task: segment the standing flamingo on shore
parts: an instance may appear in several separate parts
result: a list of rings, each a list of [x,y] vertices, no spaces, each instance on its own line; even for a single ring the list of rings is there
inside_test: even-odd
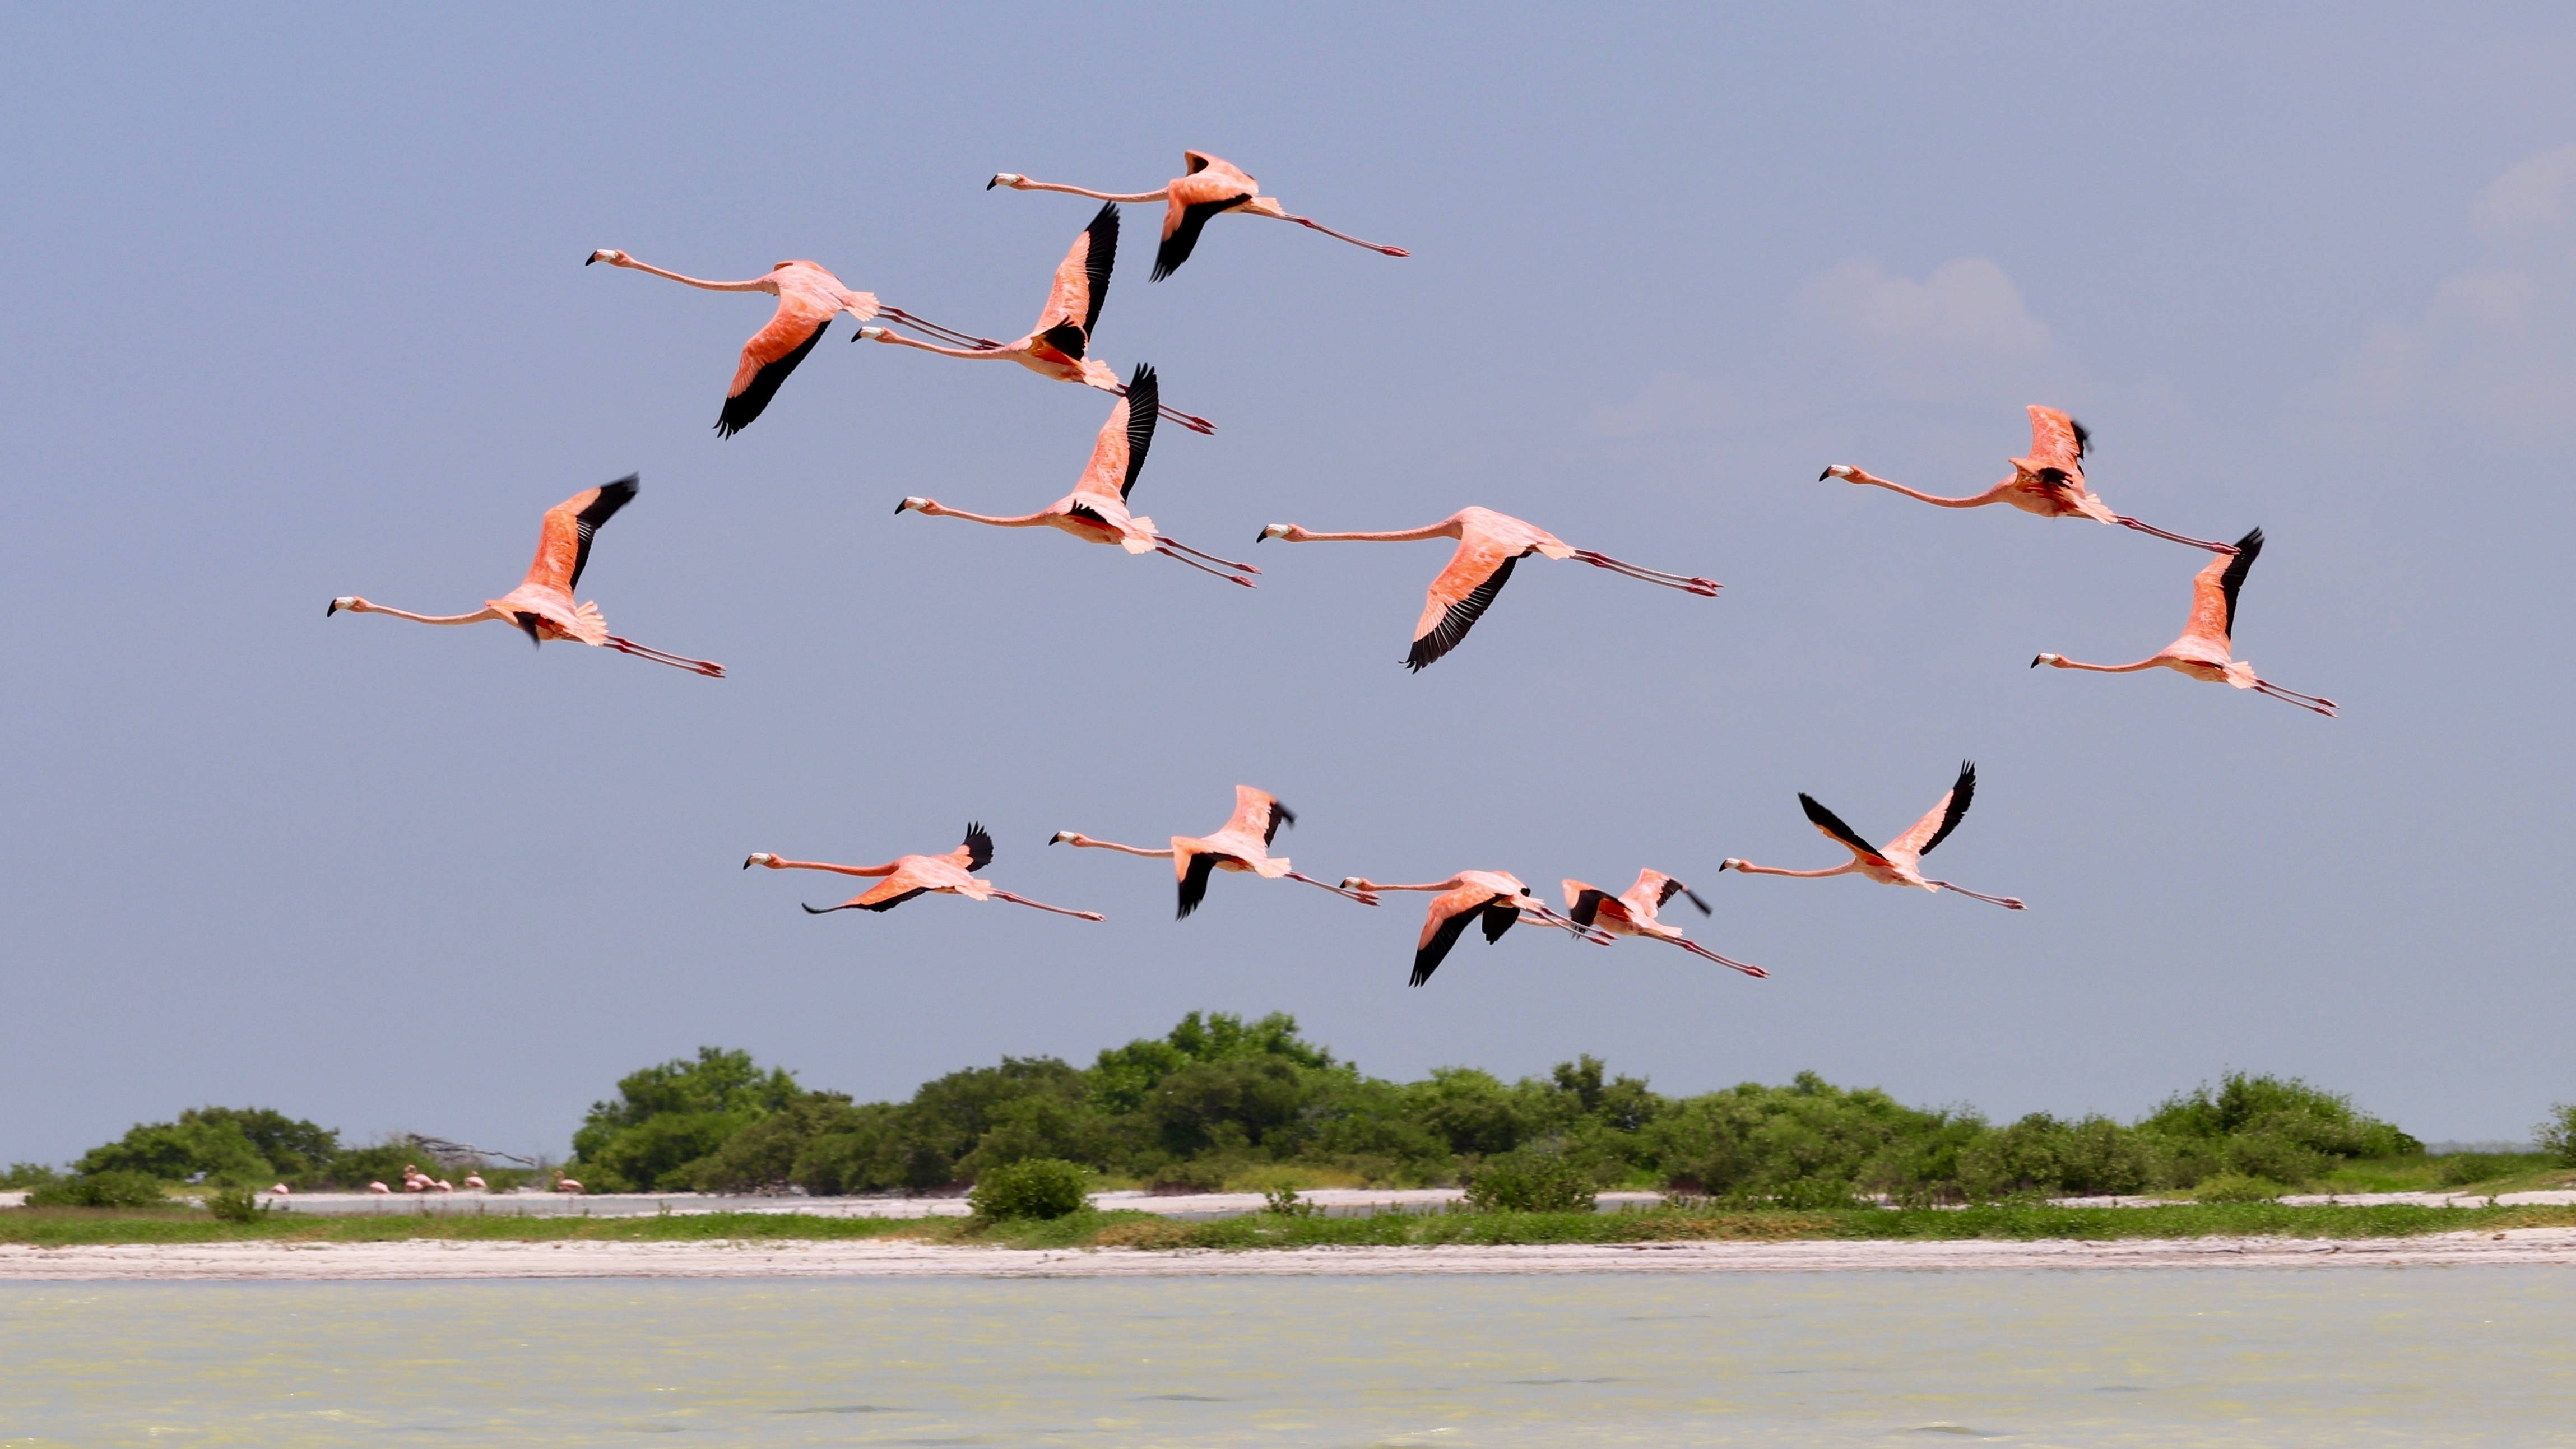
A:
[[[1479,507],[1469,507],[1433,525],[1406,531],[1319,533],[1291,524],[1269,524],[1255,541],[1412,541],[1446,536],[1460,541],[1449,563],[1431,584],[1405,665],[1416,673],[1444,656],[1464,638],[1508,580],[1519,559],[1534,553],[1553,559],[1573,558],[1636,579],[1714,598],[1721,586],[1713,580],[1646,569],[1587,550],[1576,550],[1528,522]]]
[[[2015,473],[1981,494],[1956,499],[1919,492],[1850,465],[1832,464],[1818,478],[1840,478],[1858,485],[1878,486],[1944,508],[1972,508],[2001,503],[2047,518],[2083,516],[2222,554],[2230,552],[2230,545],[2194,539],[2150,526],[2135,518],[2114,513],[2086,486],[2081,461],[2089,451],[2089,432],[2063,411],[2038,405],[2028,405],[2034,435],[2030,455],[2010,459]]]
[[[1656,912],[1676,894],[1685,896],[1704,916],[1712,913],[1708,904],[1681,881],[1646,868],[1626,894],[1614,895],[1575,879],[1561,881],[1570,921],[1613,935],[1635,936],[1666,941],[1699,956],[1761,979],[1769,974],[1764,968],[1727,958],[1686,938],[1677,927],[1659,923]]]
[[[636,474],[576,495],[545,513],[538,550],[524,582],[517,588],[473,613],[451,616],[427,616],[378,605],[358,596],[335,597],[326,609],[326,618],[344,609],[356,613],[378,613],[429,624],[458,625],[497,620],[514,624],[539,645],[548,640],[568,640],[599,646],[717,678],[725,676],[722,665],[665,653],[607,633],[604,618],[594,602],[575,605],[572,594],[585,570],[595,531],[634,498],[640,486]]]
[[[1147,858],[1172,858],[1178,887],[1177,919],[1187,919],[1202,903],[1213,871],[1250,872],[1265,878],[1287,878],[1312,885],[1366,905],[1380,904],[1374,895],[1333,885],[1293,871],[1289,857],[1272,858],[1266,851],[1282,824],[1293,825],[1296,817],[1273,796],[1251,786],[1237,785],[1235,811],[1221,829],[1204,838],[1172,837],[1169,848],[1154,850],[1092,839],[1072,831],[1060,831],[1047,843],[1113,850]]]
[[[779,299],[771,321],[747,340],[715,428],[725,438],[747,427],[765,410],[781,385],[815,347],[838,312],[847,311],[863,325],[880,315],[896,318],[927,332],[970,345],[1000,345],[947,329],[892,307],[882,306],[873,294],[852,291],[820,264],[804,260],[779,261],[766,276],[743,281],[710,281],[644,264],[618,249],[595,250],[583,265],[600,262],[641,271],[703,289],[733,292],[767,292]]]
[[[1196,561],[1202,558],[1244,573],[1259,574],[1258,568],[1201,552],[1157,532],[1151,518],[1129,515],[1127,505],[1149,449],[1158,417],[1159,383],[1152,367],[1139,363],[1123,396],[1114,405],[1095,443],[1091,459],[1073,493],[1037,513],[1007,517],[987,516],[948,507],[926,497],[909,496],[900,501],[896,513],[911,510],[930,516],[949,516],[1001,527],[1051,527],[1093,544],[1118,544],[1130,553],[1155,552],[1250,589],[1252,581]]]
[[[2160,652],[2138,662],[2117,666],[2075,662],[2057,654],[2043,653],[2034,658],[2031,667],[2047,664],[2055,668],[2117,673],[2165,667],[2206,682],[2222,682],[2277,698],[2328,717],[2335,717],[2338,706],[2331,699],[2294,692],[2258,677],[2251,663],[2232,658],[2232,630],[2239,592],[2264,544],[2262,530],[2256,527],[2237,543],[2232,556],[2212,560],[2195,575],[2193,609],[2183,635]]]
[[[945,356],[982,360],[1011,360],[1051,380],[1079,383],[1126,396],[1110,365],[1090,355],[1090,347],[1114,268],[1119,226],[1116,204],[1104,205],[1058,266],[1048,298],[1030,334],[1004,345],[977,340],[973,346],[944,346],[907,337],[882,326],[862,326],[852,339],[911,347]],[[1163,417],[1201,434],[1213,434],[1214,424],[1159,404],[1157,408]]]
[[[882,912],[926,892],[953,893],[978,901],[993,898],[1092,921],[1105,919],[1098,913],[1049,906],[994,888],[990,882],[975,879],[971,873],[986,866],[993,857],[992,839],[979,824],[969,823],[963,845],[944,855],[905,855],[883,866],[863,867],[789,860],[765,852],[748,855],[743,868],[759,865],[772,869],[812,869],[859,877],[885,877],[884,882],[838,906],[826,908],[803,906],[810,915],[854,908]]]
[[[1733,869],[1743,873],[1815,878],[1857,873],[1877,883],[1951,891],[2017,911],[2026,908],[2019,898],[1991,896],[1921,875],[1918,864],[1952,832],[1967,813],[1975,792],[1976,774],[1974,763],[1964,761],[1954,786],[1908,832],[1883,847],[1872,847],[1824,805],[1802,792],[1798,798],[1807,817],[1824,835],[1851,850],[1855,859],[1841,866],[1816,870],[1794,870],[1758,865],[1732,857],[1721,862],[1720,870]]]
[[[1434,892],[1418,942],[1409,987],[1425,985],[1472,920],[1480,922],[1488,944],[1495,943],[1525,916],[1593,943],[1607,946],[1609,938],[1555,913],[1516,877],[1506,872],[1465,871],[1439,882],[1419,884],[1381,884],[1354,875],[1340,882],[1341,890],[1373,894],[1390,891]]]
[[[1223,159],[1192,150],[1184,153],[1186,174],[1151,193],[1113,194],[1060,184],[1035,181],[1016,173],[996,173],[986,187],[1061,192],[1116,203],[1168,202],[1152,279],[1158,282],[1179,268],[1192,253],[1206,222],[1215,215],[1233,212],[1284,220],[1392,257],[1410,256],[1407,250],[1366,241],[1325,227],[1309,218],[1288,214],[1274,198],[1258,196],[1258,181]]]

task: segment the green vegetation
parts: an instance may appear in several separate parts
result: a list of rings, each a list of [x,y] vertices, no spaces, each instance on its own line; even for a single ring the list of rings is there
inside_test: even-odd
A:
[[[344,1216],[263,1211],[236,1222],[181,1208],[121,1210],[20,1208],[0,1213],[0,1243],[50,1247],[102,1244],[631,1241],[708,1242],[907,1240],[946,1245],[1065,1249],[1100,1248],[1253,1250],[1295,1247],[1834,1240],[2090,1240],[2263,1236],[2327,1240],[2402,1237],[2434,1233],[2576,1226],[2576,1207],[2289,1206],[2275,1203],[2185,1204],[2132,1208],[2063,1208],[2010,1202],[1953,1209],[1717,1209],[1702,1205],[1615,1212],[1389,1212],[1363,1218],[1268,1212],[1212,1222],[1179,1222],[1142,1213],[1081,1210],[1058,1218],[948,1218],[907,1220],[734,1213],[588,1217],[400,1210]]]
[[[2550,1116],[2535,1129],[2535,1142],[2558,1166],[2576,1168],[2576,1103],[2561,1103],[2552,1105]]]
[[[1060,1219],[1089,1208],[1090,1173],[1079,1165],[1058,1159],[1031,1157],[988,1170],[978,1180],[968,1199],[977,1217],[991,1220]]]
[[[425,1164],[432,1173],[481,1170],[494,1188],[514,1186],[534,1173],[489,1167],[474,1161],[441,1163],[408,1138],[360,1146],[343,1146],[336,1131],[265,1108],[209,1107],[184,1110],[175,1121],[138,1124],[119,1139],[84,1153],[67,1175],[36,1163],[14,1163],[0,1180],[0,1188],[34,1190],[32,1202],[111,1207],[157,1201],[180,1184],[200,1184],[212,1191],[250,1191],[280,1182],[296,1189],[362,1189],[372,1181],[399,1182],[405,1164]]]

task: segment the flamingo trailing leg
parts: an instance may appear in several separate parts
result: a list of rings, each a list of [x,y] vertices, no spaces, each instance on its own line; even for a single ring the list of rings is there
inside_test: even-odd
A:
[[[2250,663],[2232,657],[2232,633],[2239,593],[2263,547],[2263,531],[2258,527],[2242,537],[2226,557],[2212,560],[2195,575],[2193,610],[2183,635],[2156,654],[2131,664],[2105,665],[2079,662],[2045,652],[2035,657],[2031,665],[2109,673],[2137,672],[2161,666],[2206,682],[2224,683],[2279,699],[2328,717],[2335,717],[2339,707],[2334,700],[2290,690],[2260,677]]]

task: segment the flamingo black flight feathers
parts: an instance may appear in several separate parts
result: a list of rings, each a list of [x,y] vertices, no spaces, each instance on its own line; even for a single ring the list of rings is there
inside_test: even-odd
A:
[[[984,869],[992,860],[994,853],[993,842],[988,832],[978,823],[970,822],[962,844],[969,854],[969,860],[966,868],[970,873]]]
[[[1418,949],[1409,983],[1410,987],[1419,987],[1427,983],[1466,929],[1474,912],[1461,912],[1440,923],[1429,941]]]
[[[2236,553],[2221,575],[2221,588],[2226,606],[2226,629],[2231,639],[2239,591],[2250,573],[2251,566],[2263,547],[2263,532],[2258,526],[2238,541]]]
[[[1929,855],[1957,827],[1970,807],[1976,787],[1976,768],[1972,761],[1963,761],[1960,772],[1952,789],[1941,825],[1919,851],[1918,856]]]
[[[600,487],[597,497],[576,515],[577,550],[567,589],[577,589],[585,568],[595,532],[638,494],[641,475],[632,474]]]
[[[1088,279],[1088,306],[1083,325],[1086,336],[1096,331],[1097,319],[1104,303],[1114,267],[1119,235],[1119,209],[1116,203],[1105,203],[1086,229],[1089,244],[1086,252],[1085,267]]]
[[[1176,919],[1187,919],[1203,903],[1212,874],[1221,860],[1230,858],[1216,854],[1202,853],[1191,856],[1186,872],[1179,881]]]
[[[715,429],[721,437],[730,437],[747,427],[762,414],[787,378],[816,346],[829,329],[831,318],[827,316],[807,337],[792,350],[759,368],[740,393],[728,397],[723,404]]]
[[[1519,555],[1502,561],[1493,574],[1445,612],[1431,632],[1413,641],[1405,664],[1411,671],[1418,672],[1443,657],[1461,641],[1510,579]]]
[[[1829,809],[1802,791],[1799,798],[1803,810],[1810,822],[1830,837],[1869,858],[1876,859],[1881,855],[1878,848],[1866,842],[1850,827]]]
[[[1283,824],[1293,826],[1296,820],[1294,813],[1274,798],[1270,803],[1270,817],[1265,828],[1263,839],[1265,845],[1275,842],[1276,833]]]
[[[1177,270],[1191,255],[1204,227],[1211,218],[1253,199],[1253,192],[1239,194],[1186,204],[1177,227],[1161,241],[1150,280],[1159,282]]]
[[[1129,456],[1120,491],[1123,499],[1131,496],[1150,448],[1159,415],[1159,377],[1150,364],[1139,363],[1132,372],[1126,400],[1129,408],[1127,428]]]
[[[1568,912],[1568,917],[1580,926],[1591,927],[1597,918],[1601,903],[1608,898],[1607,893],[1595,888],[1587,888],[1580,893]],[[1668,883],[1663,899],[1668,899],[1676,886],[1672,883]]]

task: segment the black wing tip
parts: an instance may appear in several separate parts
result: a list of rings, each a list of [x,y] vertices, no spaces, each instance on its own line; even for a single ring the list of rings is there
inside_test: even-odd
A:
[[[2238,560],[2250,561],[2251,557],[2260,552],[2264,544],[2264,533],[2262,527],[2258,526],[2252,529],[2239,540],[2236,546]]]
[[[1119,204],[1115,202],[1105,202],[1085,229],[1088,232],[1098,233],[1104,231],[1114,237],[1119,227]]]
[[[1606,893],[1596,889],[1587,889],[1580,893],[1574,905],[1568,912],[1568,918],[1581,926],[1590,927],[1597,917],[1599,906]]]
[[[846,906],[827,908],[817,908],[807,904],[800,903],[802,909],[810,914],[816,915],[832,913],[839,910],[848,908]]]
[[[1137,390],[1156,383],[1158,375],[1152,364],[1139,361],[1132,370],[1128,386],[1131,394]]]
[[[1042,340],[1075,361],[1084,360],[1087,347],[1087,333],[1080,324],[1068,321],[1048,329],[1039,335]]]
[[[2089,455],[2091,443],[2091,432],[2085,425],[2069,416],[2068,422],[2077,442],[2079,460]]]
[[[970,853],[969,871],[980,870],[990,863],[994,854],[993,840],[988,831],[977,822],[969,822],[961,843]]]

